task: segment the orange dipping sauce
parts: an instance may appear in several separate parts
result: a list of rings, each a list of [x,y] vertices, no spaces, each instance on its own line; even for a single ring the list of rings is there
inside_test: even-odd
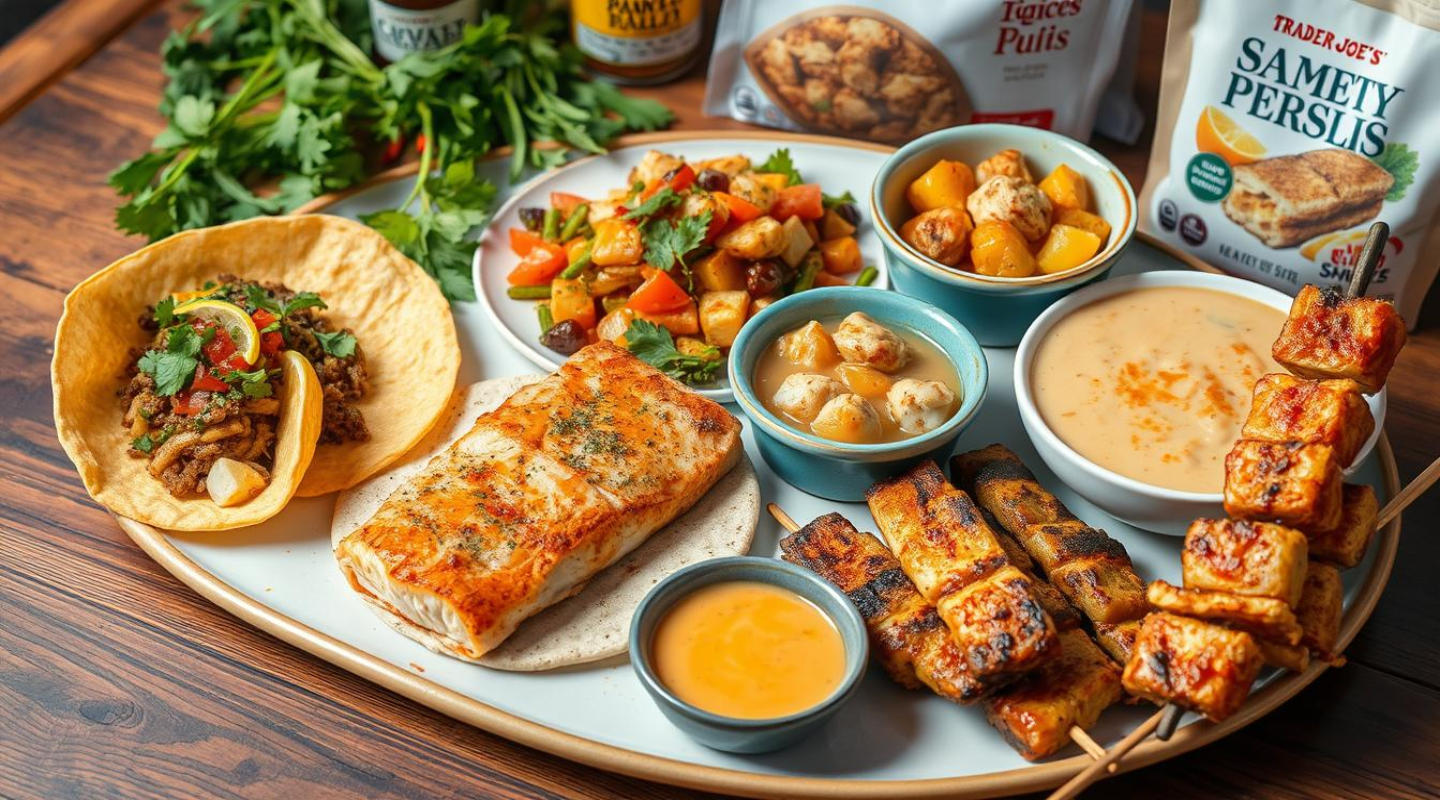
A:
[[[763,582],[733,581],[704,586],[676,602],[657,625],[651,645],[651,660],[657,677],[677,698],[706,711],[731,718],[764,719],[788,716],[820,704],[840,686],[845,674],[845,645],[836,624],[814,604],[792,591]]]

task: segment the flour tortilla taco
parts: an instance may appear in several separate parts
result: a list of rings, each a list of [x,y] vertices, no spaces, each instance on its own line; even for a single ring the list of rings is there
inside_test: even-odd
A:
[[[178,234],[120,260],[85,281],[68,296],[58,330],[52,371],[57,432],[93,498],[117,514],[169,529],[218,530],[258,523],[279,512],[293,495],[321,494],[354,485],[393,462],[426,434],[447,407],[460,357],[448,306],[431,279],[372,229],[333,216],[258,219]]]

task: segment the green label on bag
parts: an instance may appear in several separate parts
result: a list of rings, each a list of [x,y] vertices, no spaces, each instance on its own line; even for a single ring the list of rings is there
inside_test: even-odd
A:
[[[1229,192],[1233,183],[1233,176],[1230,166],[1221,158],[1215,154],[1202,152],[1193,157],[1189,162],[1186,169],[1186,182],[1195,198],[1203,202],[1212,203],[1222,200]]]

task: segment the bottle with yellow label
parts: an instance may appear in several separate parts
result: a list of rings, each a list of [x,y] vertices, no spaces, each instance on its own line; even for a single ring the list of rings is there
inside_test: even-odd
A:
[[[703,34],[702,0],[571,0],[572,33],[575,44],[584,55],[590,71],[616,82],[638,85],[662,83],[683,74],[694,62],[699,53]]]

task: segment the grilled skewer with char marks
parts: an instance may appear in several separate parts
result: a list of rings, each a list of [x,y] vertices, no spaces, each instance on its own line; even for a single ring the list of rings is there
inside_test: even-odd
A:
[[[877,483],[866,492],[873,517],[904,569],[924,598],[933,603],[978,677],[1019,676],[1058,654],[1059,645],[1055,624],[1037,600],[1033,580],[1012,564],[969,496],[948,484],[936,463],[926,461],[900,477]]]
[[[1390,302],[1370,297],[1345,297],[1336,289],[1321,290],[1307,284],[1296,296],[1281,332],[1271,349],[1274,359],[1297,375],[1317,379],[1349,378],[1359,383],[1365,392],[1373,394],[1382,388],[1407,337],[1405,322]]]
[[[1241,439],[1227,455],[1225,465],[1224,506],[1227,514],[1237,519],[1279,522],[1289,526],[1325,529],[1336,527],[1340,521],[1342,497],[1342,467],[1334,448],[1327,445],[1298,442],[1270,442]]]
[[[1104,710],[1122,698],[1121,671],[1082,629],[1073,629],[1060,632],[1061,650],[1059,657],[1048,661],[1013,685],[984,700],[983,705],[987,719],[1024,758],[1032,761],[1050,756],[1066,746],[1077,729],[1083,730],[1093,725]]]
[[[1154,612],[1146,617],[1133,654],[1122,675],[1126,691],[1161,703],[1170,702],[1218,721],[1227,718],[1243,703],[1262,664],[1262,654],[1250,634],[1204,621],[1165,612]]]
[[[1344,467],[1352,463],[1362,446],[1375,430],[1374,419],[1357,383],[1348,379],[1315,381],[1284,374],[1268,374],[1255,384],[1250,412],[1241,431],[1241,439],[1279,443],[1292,442],[1327,445],[1334,448],[1339,464]]]

